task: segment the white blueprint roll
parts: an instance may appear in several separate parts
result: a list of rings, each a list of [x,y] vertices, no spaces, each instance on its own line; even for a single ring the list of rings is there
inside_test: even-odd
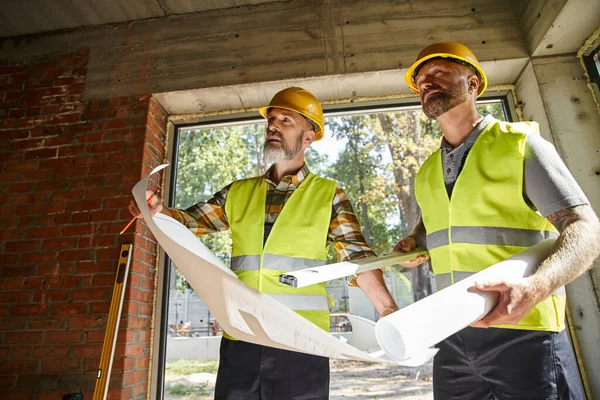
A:
[[[379,320],[375,327],[376,338],[381,348],[395,359],[403,360],[413,356],[434,345],[485,316],[497,302],[497,292],[479,292],[472,289],[475,281],[483,281],[493,279],[507,280],[520,278],[530,275],[544,259],[548,257],[555,239],[548,239],[508,259],[493,265],[478,273]]]

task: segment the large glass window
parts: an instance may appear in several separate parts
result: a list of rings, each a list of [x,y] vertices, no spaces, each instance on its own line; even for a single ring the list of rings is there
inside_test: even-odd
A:
[[[373,109],[336,110],[326,114],[325,138],[309,147],[306,153],[306,162],[312,172],[337,181],[347,192],[366,238],[378,255],[388,253],[399,239],[406,235],[418,220],[419,216],[413,193],[413,181],[418,168],[440,144],[441,132],[436,122],[428,120],[416,105]],[[234,180],[264,174],[268,167],[263,160],[264,120],[253,119],[236,123],[216,124],[201,124],[179,128],[176,133],[176,140],[173,207],[185,209],[199,201],[205,200]],[[168,325],[166,355],[165,398],[212,398],[218,344],[221,333],[219,324],[173,266],[168,284]],[[331,316],[331,332],[337,335],[350,335],[351,327],[343,314],[352,313],[376,320],[380,318],[360,289],[350,288],[342,278],[328,283]],[[431,293],[435,288],[428,266],[410,271],[394,265],[385,270],[386,283],[399,306],[403,307]],[[393,373],[412,374],[412,379],[394,379],[386,390],[399,395],[385,398],[403,398],[400,393],[404,390],[407,398],[418,392],[431,399],[431,365],[421,369],[420,379],[415,380],[416,370],[397,370]],[[339,385],[339,381],[346,379],[348,371],[365,370],[364,379],[358,386],[368,390],[369,376],[383,373],[388,366],[356,364],[349,370],[346,361],[333,361],[332,366],[332,398],[346,392],[351,385]],[[231,234],[226,231],[199,238],[224,262],[230,262]],[[490,114],[501,120],[507,120],[502,100],[488,100],[478,105],[481,115]],[[331,247],[328,258],[329,263],[338,261],[335,251]]]

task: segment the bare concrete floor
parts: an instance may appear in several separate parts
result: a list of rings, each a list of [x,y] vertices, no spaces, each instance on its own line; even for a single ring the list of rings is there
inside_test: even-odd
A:
[[[370,363],[351,361],[331,360],[330,400],[429,400],[433,400],[432,385],[432,364],[429,363],[419,368],[409,368],[377,363]],[[216,373],[197,373],[183,376],[171,375],[166,378],[166,385],[178,389],[165,392],[165,399],[172,400],[208,400],[213,399]],[[185,387],[189,388],[190,392],[186,393]]]

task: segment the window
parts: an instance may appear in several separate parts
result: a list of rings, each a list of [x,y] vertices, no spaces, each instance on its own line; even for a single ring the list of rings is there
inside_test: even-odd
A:
[[[417,105],[405,105],[331,110],[326,113],[325,138],[308,148],[305,161],[313,173],[336,180],[350,198],[366,239],[378,254],[388,253],[399,239],[408,233],[419,217],[413,194],[413,179],[419,167],[432,152],[439,147],[441,132],[437,122],[428,120]],[[179,127],[176,132],[173,180],[173,207],[184,209],[202,200],[206,200],[233,180],[265,174],[268,166],[263,162],[264,120],[255,118],[218,124],[211,122]],[[166,287],[168,291],[168,320],[166,332],[166,355],[165,398],[171,398],[186,385],[201,390],[181,371],[208,368],[195,365],[218,356],[219,326],[201,300],[193,292],[175,268],[171,268],[170,279]],[[327,283],[330,298],[331,332],[349,337],[351,328],[343,314],[349,312],[377,321],[378,316],[360,289],[349,288],[343,279]],[[386,269],[386,283],[401,308],[431,293],[435,286],[427,268],[408,270],[395,266]],[[225,262],[229,263],[231,248],[231,237],[228,231],[204,236],[199,239]],[[478,105],[480,114],[491,114],[502,120],[508,120],[503,99],[487,99]],[[336,252],[331,247],[327,262],[337,262]],[[210,392],[211,384],[206,384],[202,389]],[[209,364],[212,371],[216,373],[215,364]],[[175,360],[189,358],[189,363]],[[202,347],[194,342],[203,341]],[[431,390],[429,380],[426,385]]]

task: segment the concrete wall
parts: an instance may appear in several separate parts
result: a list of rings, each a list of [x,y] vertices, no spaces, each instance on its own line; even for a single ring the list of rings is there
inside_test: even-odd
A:
[[[587,86],[584,71],[575,54],[558,57],[534,58],[524,71],[516,83],[516,93],[522,105],[524,119],[539,121],[542,135],[554,144],[562,158],[586,194],[597,214],[600,213],[600,120],[593,97]],[[581,354],[589,379],[590,385],[595,397],[600,397],[600,371],[597,367],[600,363],[600,337],[597,330],[600,325],[599,291],[600,283],[600,260],[596,260],[594,269],[569,285],[567,291],[569,298],[568,304],[576,335],[582,350]]]

